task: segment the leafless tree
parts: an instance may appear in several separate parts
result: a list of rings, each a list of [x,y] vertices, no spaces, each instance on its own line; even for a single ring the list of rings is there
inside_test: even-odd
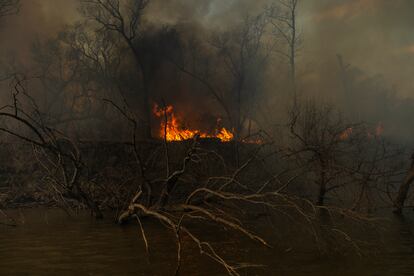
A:
[[[130,144],[136,161],[136,168],[128,164],[128,168],[141,176],[134,179],[134,193],[128,194],[130,201],[118,218],[120,224],[132,219],[136,219],[147,251],[150,247],[143,218],[151,218],[159,221],[176,237],[177,253],[177,263],[176,276],[179,272],[182,256],[183,236],[193,242],[199,248],[200,254],[207,256],[224,268],[229,275],[240,275],[240,270],[258,266],[250,263],[233,264],[229,262],[213,244],[203,239],[203,236],[192,229],[192,225],[205,225],[217,227],[218,232],[223,228],[239,234],[265,247],[272,247],[261,235],[253,232],[245,221],[247,211],[264,210],[264,217],[279,213],[294,221],[306,226],[309,234],[319,243],[318,223],[317,210],[328,207],[314,205],[306,199],[284,192],[290,181],[285,182],[279,177],[280,173],[272,173],[258,178],[257,171],[263,172],[266,165],[261,154],[266,145],[253,145],[246,162],[236,167],[229,166],[220,154],[202,147],[197,136],[181,145],[187,147],[182,159],[175,167],[170,167],[172,156],[168,153],[155,155],[156,162],[165,166],[151,166],[148,157],[140,153],[137,141],[137,120],[130,111],[109,100],[105,101],[126,118],[132,127]],[[59,131],[44,124],[36,103],[25,90],[18,78],[12,103],[1,110],[0,117],[19,124],[23,128],[12,128],[1,125],[0,130],[33,145],[36,158],[43,169],[47,172],[44,179],[55,192],[56,200],[64,206],[67,198],[73,199],[83,203],[99,217],[101,215],[98,203],[86,187],[90,180],[81,173],[85,168],[81,151],[74,140],[67,137]],[[333,208],[328,211],[353,219],[365,221],[362,216],[339,208]],[[196,175],[194,168],[201,165],[214,166],[216,175]],[[359,248],[347,234],[332,225],[329,231],[348,241],[358,252]],[[317,139],[317,134],[310,134],[311,139]],[[21,96],[28,102],[24,106]],[[246,173],[251,168],[255,174]],[[164,155],[166,160],[157,160]],[[33,107],[29,112],[27,106]],[[334,137],[342,137],[339,133]],[[323,126],[323,130],[330,128]]]
[[[254,70],[260,70],[264,67],[267,56],[266,45],[264,41],[264,37],[267,21],[263,13],[256,16],[247,16],[243,21],[240,27],[233,31],[223,33],[216,36],[212,43],[213,47],[215,47],[218,55],[228,72],[231,80],[230,89],[231,88],[229,105],[232,106],[233,112],[232,118],[235,131],[236,140],[241,140],[242,125],[250,114],[249,108],[253,101],[255,93],[259,93],[254,89],[260,85],[253,79],[257,76],[258,72],[251,72]]]
[[[271,25],[273,28],[273,34],[275,35],[276,39],[282,41],[286,48],[279,49],[278,47],[274,50],[288,60],[289,68],[289,74],[293,95],[294,105],[298,104],[297,103],[296,68],[298,52],[300,51],[302,43],[302,37],[299,30],[297,19],[299,0],[276,0],[267,10]]]
[[[32,55],[35,66],[35,74],[41,85],[42,89],[36,97],[38,102],[42,105],[43,119],[49,124],[58,124],[62,121],[67,121],[68,118],[73,116],[73,104],[72,100],[76,98],[74,94],[80,66],[80,61],[76,58],[70,58],[71,53],[62,44],[62,42],[56,39],[51,39],[43,43],[39,41],[35,42],[32,47]]]
[[[143,32],[142,21],[143,13],[150,0],[128,0],[124,1],[114,0],[81,0],[82,5],[81,10],[83,14],[87,19],[91,20],[97,24],[98,30],[112,32],[120,36],[132,53],[136,63],[137,70],[141,76],[143,87],[143,98],[145,125],[145,137],[151,137],[151,118],[150,87],[152,78],[151,69],[145,63],[143,54],[139,51],[139,40],[142,36]]]
[[[55,37],[42,42],[38,41],[32,47],[32,55],[35,62],[33,68],[35,79],[42,89],[36,90],[36,98],[41,108],[42,113],[47,123],[52,126],[67,127],[86,137],[91,138],[99,133],[99,127],[93,130],[88,127],[92,121],[96,124],[112,122],[115,124],[120,118],[102,102],[103,97],[115,100],[122,99],[129,96],[130,104],[136,109],[142,110],[135,103],[137,99],[136,89],[139,82],[136,78],[134,64],[125,53],[126,49],[122,45],[120,37],[116,33],[91,30],[82,22],[67,27]],[[143,120],[141,115],[139,122],[142,130]]]
[[[196,244],[200,250],[200,254],[207,256],[222,266],[229,275],[240,275],[240,270],[257,266],[253,264],[232,264],[223,257],[218,249],[199,234],[192,230],[192,224],[200,225],[205,223],[219,228],[223,227],[229,230],[242,235],[266,247],[270,247],[269,243],[259,235],[252,232],[244,222],[247,210],[254,213],[258,210],[264,210],[263,217],[272,216],[279,213],[293,219],[297,223],[303,224],[318,244],[320,240],[318,210],[323,209],[350,219],[365,221],[364,217],[350,211],[339,208],[330,208],[323,206],[316,206],[306,199],[286,193],[286,187],[298,177],[290,177],[289,181],[282,178],[282,173],[268,172],[269,166],[264,157],[275,153],[265,151],[266,145],[254,145],[245,162],[234,168],[228,165],[226,161],[219,153],[203,148],[197,135],[191,140],[184,142],[179,146],[187,146],[182,158],[176,161],[177,155],[170,155],[169,144],[159,147],[161,151],[155,158],[165,158],[162,168],[151,166],[148,157],[141,153],[136,138],[137,121],[132,112],[109,100],[107,102],[127,119],[132,127],[131,138],[131,145],[134,153],[137,167],[136,171],[139,175],[136,183],[137,191],[131,195],[129,204],[118,218],[118,222],[122,224],[132,219],[137,221],[147,252],[150,246],[149,241],[145,227],[144,218],[151,218],[158,221],[176,236],[177,254],[177,264],[176,275],[179,271],[182,258],[183,236]],[[358,252],[359,248],[349,236],[334,224],[327,231],[336,234],[338,238],[347,240]],[[213,165],[219,165],[214,169],[215,175],[203,174],[199,176],[195,173],[198,167],[206,168]],[[174,158],[176,164],[173,168],[170,158]],[[257,177],[257,171],[262,171],[262,177]],[[249,169],[256,173],[250,174]]]
[[[350,194],[352,203],[350,208],[359,209],[363,198],[369,198],[369,191],[384,194],[389,181],[401,175],[401,170],[399,158],[402,154],[401,150],[390,145],[371,129],[362,123],[347,123],[339,113],[331,106],[317,106],[312,102],[293,110],[289,126],[292,140],[288,153],[301,167],[308,171],[308,180],[313,180],[317,187],[317,196],[316,205],[323,206],[326,202],[327,193],[332,193],[339,189],[344,190],[343,195]]]
[[[102,214],[98,205],[83,186],[82,173],[85,167],[81,157],[81,153],[75,142],[58,130],[46,125],[40,110],[33,97],[28,94],[26,89],[24,76],[16,75],[14,79],[14,90],[12,96],[12,103],[8,105],[3,106],[0,111],[0,116],[3,120],[0,129],[1,132],[9,135],[33,146],[34,152],[34,156],[44,170],[45,174],[44,179],[49,185],[48,186],[55,197],[57,203],[64,208],[68,207],[64,198],[72,199],[84,204],[93,211],[97,218],[102,218]]]
[[[206,90],[218,103],[235,133],[235,140],[239,141],[243,140],[243,126],[247,119],[252,118],[252,106],[255,102],[255,98],[260,91],[262,78],[261,77],[270,52],[270,48],[265,39],[265,34],[267,23],[267,19],[264,13],[253,16],[247,16],[236,26],[230,30],[216,33],[211,35],[211,39],[205,41],[205,38],[200,38],[196,37],[184,43],[181,56],[182,60],[172,60],[179,70],[190,76],[202,85]]]

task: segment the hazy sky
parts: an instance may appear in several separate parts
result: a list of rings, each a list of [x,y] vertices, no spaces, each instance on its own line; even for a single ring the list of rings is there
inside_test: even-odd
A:
[[[347,61],[373,74],[384,74],[395,86],[400,95],[414,97],[414,79],[412,75],[414,71],[414,19],[412,15],[414,10],[414,1],[410,0],[309,0],[304,2],[302,8],[304,19],[303,27],[306,38],[306,54],[316,57],[326,55],[342,54]]]
[[[349,62],[365,70],[371,74],[384,74],[386,79],[393,83],[400,95],[414,97],[414,78],[412,77],[414,62],[414,4],[414,0],[302,0],[299,9],[302,30],[304,35],[304,48],[303,55],[307,62],[322,63],[330,59],[334,59],[336,54],[341,54]],[[18,16],[8,17],[1,22],[0,27],[1,46],[2,56],[9,56],[14,53],[22,58],[27,58],[27,50],[33,40],[37,37],[42,38],[55,33],[63,26],[79,19],[76,8],[77,0],[22,0],[22,10]],[[267,1],[262,0],[153,0],[149,8],[149,20],[168,22],[197,20],[200,24],[218,26],[225,24],[239,15],[260,10]]]

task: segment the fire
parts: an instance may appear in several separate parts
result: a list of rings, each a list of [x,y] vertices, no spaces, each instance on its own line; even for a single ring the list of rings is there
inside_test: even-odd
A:
[[[195,130],[184,127],[179,118],[175,115],[173,106],[169,105],[164,108],[159,106],[155,103],[153,110],[154,115],[162,119],[162,122],[160,126],[159,132],[160,138],[165,136],[167,141],[181,141],[191,139],[197,134],[202,138],[216,138],[223,142],[228,142],[233,140],[234,134],[230,131],[223,127],[224,128],[217,129],[212,133],[203,132],[199,130]],[[167,124],[164,123],[167,121]]]
[[[233,140],[234,136],[234,134],[225,128],[223,128],[217,133],[216,138],[218,138],[222,141],[227,142]]]
[[[366,133],[368,139],[372,139],[377,137],[381,137],[383,134],[385,130],[384,126],[382,122],[379,122],[376,126],[376,127],[369,130]],[[351,136],[353,134],[354,130],[352,127],[350,127],[346,129],[339,134],[339,140],[343,141],[348,140]]]
[[[354,128],[350,127],[346,129],[339,135],[339,139],[343,141],[343,140],[347,140],[352,134],[353,133],[353,129]]]

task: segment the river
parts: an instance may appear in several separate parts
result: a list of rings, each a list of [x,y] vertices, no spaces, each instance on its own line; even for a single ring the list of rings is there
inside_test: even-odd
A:
[[[29,209],[8,211],[9,215],[14,217],[19,225],[15,227],[0,225],[0,275],[174,275],[176,265],[174,237],[155,221],[145,221],[151,252],[147,254],[137,226],[133,225],[120,227],[116,225],[111,217],[98,221],[90,217],[87,212],[70,218],[63,211],[52,209],[37,209]],[[241,275],[371,275],[414,275],[414,225],[411,219],[402,220],[392,217],[381,244],[383,249],[377,254],[361,258],[356,256],[340,257],[319,255],[314,252],[287,251],[282,253],[274,249],[265,249],[239,239],[232,239],[230,234],[223,239],[215,238],[216,233],[206,231],[205,236],[217,241],[213,244],[235,260],[239,259],[260,261],[265,267],[242,271]],[[187,239],[183,239],[184,246],[182,267],[179,275],[227,275],[221,267],[205,257],[199,255],[198,247],[186,243]]]

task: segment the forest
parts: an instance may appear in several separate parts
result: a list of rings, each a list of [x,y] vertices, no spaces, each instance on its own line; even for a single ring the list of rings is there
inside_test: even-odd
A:
[[[348,0],[341,3],[323,0],[193,0],[76,0],[58,1],[0,0],[0,135],[0,244],[0,275],[243,275],[411,275],[414,271],[413,199],[410,187],[414,179],[413,129],[410,121],[414,114],[414,102],[411,79],[413,46],[399,47],[406,59],[377,41],[378,49],[365,49],[361,44],[372,41],[361,31],[355,31],[352,43],[339,25],[354,20],[361,29],[367,28],[375,41],[372,24],[387,33],[391,15],[404,15],[403,7],[413,7],[409,0],[391,1]],[[394,30],[392,43],[410,40]],[[49,17],[38,23],[40,10]],[[361,22],[364,12],[372,21]],[[375,65],[385,60],[383,67]]]

